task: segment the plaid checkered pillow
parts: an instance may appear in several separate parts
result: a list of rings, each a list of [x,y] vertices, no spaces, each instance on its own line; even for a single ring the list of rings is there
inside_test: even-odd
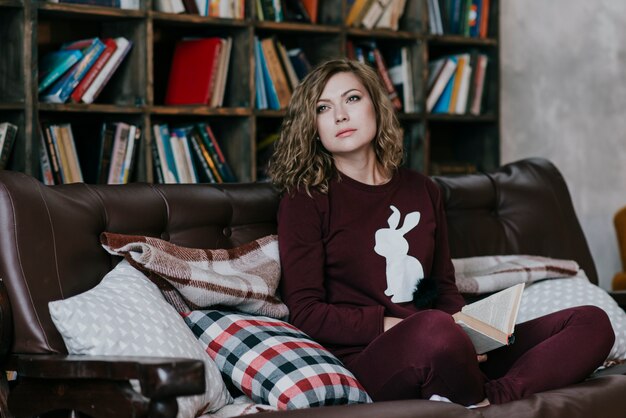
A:
[[[186,322],[218,366],[225,381],[240,390],[255,402],[272,405],[280,409],[293,409],[325,405],[372,402],[370,398],[358,381],[342,364],[334,355],[292,325],[282,321],[261,316],[211,310],[189,312],[185,316]]]

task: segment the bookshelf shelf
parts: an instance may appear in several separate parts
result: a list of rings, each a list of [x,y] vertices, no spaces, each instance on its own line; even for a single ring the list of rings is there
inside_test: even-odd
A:
[[[63,104],[43,103],[39,103],[39,110],[46,112],[82,113],[102,113],[125,114],[140,114],[145,112],[144,107],[110,105],[102,104],[87,104],[73,103]]]
[[[258,109],[256,105],[255,39],[271,38],[293,52],[300,50],[312,65],[334,58],[346,56],[354,46],[377,45],[388,65],[393,61],[395,52],[404,49],[411,65],[414,105],[410,112],[400,111],[398,116],[404,131],[408,166],[429,173],[445,168],[472,167],[478,169],[488,169],[499,163],[499,57],[498,0],[492,0],[487,38],[430,34],[428,18],[428,0],[407,0],[397,30],[379,28],[367,29],[350,26],[345,23],[352,2],[348,0],[319,0],[316,23],[262,21],[257,15],[256,0],[245,0],[244,19],[232,19],[156,11],[157,0],[140,0],[137,10],[81,4],[55,3],[42,0],[0,0],[0,40],[3,46],[3,56],[0,62],[0,122],[8,121],[18,126],[14,152],[7,168],[40,177],[40,124],[72,124],[78,149],[99,142],[104,123],[124,123],[136,125],[141,131],[136,169],[132,181],[157,181],[151,153],[157,141],[153,126],[161,123],[176,128],[202,123],[210,124],[238,181],[264,181],[263,156],[257,153],[257,145],[278,132],[286,110]],[[93,37],[106,38],[124,37],[132,43],[130,51],[93,103],[44,103],[38,95],[39,67],[45,54],[58,50],[65,43]],[[176,44],[182,38],[231,37],[232,41],[223,105],[217,108],[206,105],[165,106],[168,81]],[[429,61],[450,54],[458,54],[472,51],[483,53],[489,57],[484,108],[479,115],[432,114],[425,111]],[[89,170],[99,162],[85,159]]]
[[[94,18],[111,17],[122,19],[130,19],[145,18],[146,13],[140,10],[131,10],[108,7],[102,7],[90,5],[57,3],[41,2],[37,2],[37,8],[46,15],[57,16],[72,16],[88,18],[90,17]]]

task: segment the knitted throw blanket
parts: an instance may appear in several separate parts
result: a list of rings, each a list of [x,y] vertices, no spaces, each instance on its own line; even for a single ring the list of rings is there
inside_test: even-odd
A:
[[[576,261],[555,259],[545,257],[526,255],[507,255],[505,256],[486,256],[454,259],[452,260],[455,270],[456,283],[460,292],[466,294],[476,294],[489,293],[504,289],[519,283],[531,283],[542,279],[572,277],[576,276],[580,269]]]
[[[232,249],[199,249],[182,247],[154,237],[126,235],[104,232],[100,238],[102,246],[111,254],[124,256],[134,267],[142,271],[159,286],[166,298],[179,312],[184,309],[201,309],[218,306],[226,306],[235,310],[283,319],[288,316],[288,309],[276,295],[280,277],[280,269],[277,235],[270,235]],[[182,296],[182,301],[177,299],[178,295]],[[172,287],[178,292],[171,292]]]

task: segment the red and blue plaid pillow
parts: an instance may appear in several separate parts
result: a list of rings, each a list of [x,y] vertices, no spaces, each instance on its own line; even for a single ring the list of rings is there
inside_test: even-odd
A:
[[[211,310],[203,310],[186,313],[184,319],[208,353],[218,366],[226,383],[231,384],[256,402],[272,405],[280,409],[293,409],[327,405],[371,402],[370,398],[358,381],[333,354],[292,325],[285,322],[267,317]]]

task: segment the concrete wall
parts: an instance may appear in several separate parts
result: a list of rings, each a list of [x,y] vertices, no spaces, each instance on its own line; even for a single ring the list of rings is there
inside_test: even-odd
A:
[[[502,130],[501,157],[503,163],[531,156],[541,156],[552,160],[562,172],[569,186],[577,213],[589,242],[598,270],[602,287],[609,288],[613,276],[621,267],[612,219],[617,210],[626,205],[626,0],[501,0],[501,126]]]

